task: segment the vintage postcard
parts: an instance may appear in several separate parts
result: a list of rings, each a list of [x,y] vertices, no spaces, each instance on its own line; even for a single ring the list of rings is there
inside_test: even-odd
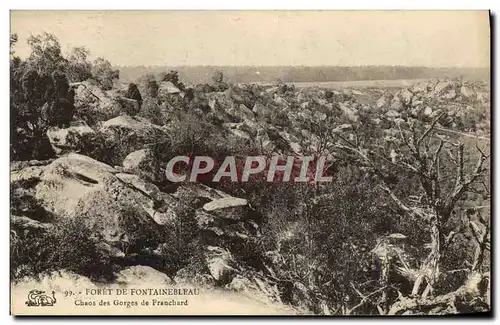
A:
[[[10,13],[10,269],[11,315],[229,315],[400,316],[466,314],[491,315],[490,291],[491,275],[491,170],[490,13],[486,11],[14,11]]]

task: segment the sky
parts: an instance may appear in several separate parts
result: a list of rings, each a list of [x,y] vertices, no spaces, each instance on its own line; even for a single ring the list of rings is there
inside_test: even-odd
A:
[[[26,39],[32,34],[39,34],[45,31],[56,35],[65,53],[75,46],[85,46],[91,51],[91,58],[104,57],[114,65],[145,66],[153,65],[170,66],[193,65],[250,65],[269,66],[286,65],[290,66],[303,65],[310,66],[331,65],[335,66],[390,65],[444,67],[489,67],[490,57],[489,13],[485,11],[221,11],[11,11],[11,33],[18,33],[19,39],[15,52],[23,58],[30,54]]]

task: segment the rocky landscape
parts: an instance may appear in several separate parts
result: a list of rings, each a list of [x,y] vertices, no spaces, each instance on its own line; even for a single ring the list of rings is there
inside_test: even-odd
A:
[[[286,313],[326,315],[368,314],[397,315],[463,313],[489,310],[489,218],[489,174],[490,98],[489,83],[456,79],[429,80],[403,89],[344,89],[340,91],[317,88],[296,89],[289,85],[231,84],[218,75],[208,84],[184,85],[174,71],[160,76],[145,76],[134,84],[122,85],[114,75],[111,87],[99,79],[106,73],[89,64],[87,77],[73,78],[70,67],[83,67],[61,58],[34,55],[27,60],[11,59],[11,279],[16,287],[33,280],[51,284],[76,278],[96,286],[139,283],[189,285],[209,291],[229,292],[286,308]],[[204,155],[219,159],[228,155],[321,155],[329,157],[332,185],[255,182],[243,183],[222,182],[172,183],[165,178],[165,164],[175,155]]]

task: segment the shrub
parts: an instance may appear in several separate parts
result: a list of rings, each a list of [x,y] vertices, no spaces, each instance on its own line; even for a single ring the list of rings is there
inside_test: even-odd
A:
[[[77,219],[64,219],[47,231],[33,230],[16,233],[11,241],[11,279],[15,281],[25,276],[33,276],[38,277],[53,271],[65,269],[90,278],[94,280],[111,279],[113,274],[113,266],[110,257],[101,253],[97,247],[91,230],[85,225],[84,221]]]
[[[199,235],[199,229],[195,217],[195,209],[197,198],[189,194],[183,193],[179,199],[177,206],[174,208],[177,218],[173,226],[167,226],[164,228],[163,241],[164,243],[159,246],[161,257],[159,268],[169,275],[174,276],[177,271],[188,265],[201,265],[202,246]]]
[[[143,102],[141,109],[138,115],[147,119],[152,123],[158,125],[164,125],[167,121],[167,117],[166,117],[162,108],[159,104],[157,99],[150,98],[146,97]]]
[[[130,83],[128,87],[127,93],[125,97],[127,98],[136,100],[139,104],[140,107],[142,104],[142,97],[138,88],[136,84],[132,83]]]

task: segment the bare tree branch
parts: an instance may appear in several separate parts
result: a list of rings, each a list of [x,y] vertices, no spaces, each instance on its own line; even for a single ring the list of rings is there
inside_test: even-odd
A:
[[[417,141],[416,144],[417,150],[421,143],[429,134],[435,127],[437,123],[437,122],[447,113],[443,111],[436,119],[435,118],[431,124],[421,136]]]

